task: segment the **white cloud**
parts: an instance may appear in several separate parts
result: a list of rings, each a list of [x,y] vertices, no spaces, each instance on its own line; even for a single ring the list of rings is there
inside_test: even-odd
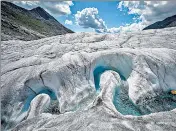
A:
[[[13,3],[18,5],[27,6],[25,7],[30,8],[37,7],[39,3],[39,1],[14,1]]]
[[[118,8],[122,11],[124,7],[128,8],[129,10],[128,14],[136,14],[140,15],[140,19],[148,24],[150,24],[154,22],[162,20],[168,17],[176,14],[176,10],[175,5],[176,5],[176,1],[144,1],[121,1],[118,6]]]
[[[142,29],[146,26],[141,23],[133,23],[131,24],[126,24],[125,26],[121,26],[117,28],[115,27],[107,29],[108,34],[109,33],[113,33],[126,32],[137,32],[142,30]]]
[[[104,21],[99,17],[98,10],[97,8],[86,8],[81,11],[78,11],[76,15],[75,13],[75,17],[76,23],[84,28],[93,28],[96,32],[107,33],[112,33],[127,32],[131,32],[138,31],[142,30],[145,26],[140,23],[138,24],[139,23],[134,23],[130,25],[121,26],[117,28],[118,27],[108,28],[107,27]]]
[[[107,33],[111,33],[128,32],[133,32],[142,30],[145,26],[140,23],[134,23],[130,25],[126,24],[125,26],[121,26],[117,28],[118,27],[108,28],[107,27],[105,23],[100,17],[98,13],[98,9],[96,8],[86,8],[81,11],[77,11],[77,13],[75,15],[75,19],[76,23],[84,28],[93,28],[96,32]]]
[[[76,15],[75,13],[75,18],[76,24],[77,24],[83,27],[84,28],[92,28],[96,30],[94,31],[101,32],[105,32],[106,28],[105,22],[99,17],[98,13],[98,9],[96,8],[86,8],[81,11],[77,11]]]
[[[129,10],[128,14],[135,14],[139,15],[139,18],[138,18],[141,22],[130,24],[132,25],[128,25],[119,27],[121,32],[128,31],[139,31],[143,29],[145,27],[157,21],[160,21],[170,16],[172,16],[176,14],[176,7],[175,9],[176,2],[174,1],[171,2],[167,1],[121,1],[118,5],[118,7],[122,12],[124,7],[128,8]],[[134,19],[136,19],[135,17]]]
[[[64,1],[58,2],[50,1],[52,2],[38,1],[15,1],[12,3],[14,3],[21,6],[25,6],[25,7],[30,9],[35,8],[35,7],[40,6],[46,10],[50,13],[56,15],[66,15],[71,14],[70,6],[71,6],[75,5],[70,1]]]
[[[62,2],[41,2],[42,6],[48,10],[53,14],[66,15],[71,14],[70,6],[73,6],[73,3],[70,1],[64,1]]]
[[[65,20],[65,24],[70,25],[74,24],[71,22],[73,21],[68,20]]]

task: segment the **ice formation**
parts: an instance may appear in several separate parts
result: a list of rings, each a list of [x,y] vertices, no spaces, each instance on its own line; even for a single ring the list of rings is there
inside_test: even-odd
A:
[[[126,130],[135,131],[139,130],[142,131],[172,131],[176,130],[176,95],[170,92],[176,89],[176,28],[169,28],[157,30],[149,30],[137,33],[117,34],[106,34],[78,33],[56,36],[27,42],[16,40],[4,41],[1,45],[2,50],[1,55],[2,70],[1,73],[1,118],[2,130],[47,130],[51,131],[60,130],[68,130],[77,131],[87,130],[128,131]]]

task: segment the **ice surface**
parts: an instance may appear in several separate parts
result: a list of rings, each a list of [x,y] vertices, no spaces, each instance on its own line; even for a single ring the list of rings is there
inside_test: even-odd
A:
[[[1,81],[1,116],[2,130],[47,130],[51,131],[60,130],[70,130],[74,131],[81,130],[115,130],[113,131],[121,130],[162,131],[172,131],[176,130],[176,96],[170,93],[171,90],[176,90],[176,28],[166,28],[168,29],[150,30],[141,32],[134,34],[130,33],[126,34],[107,34],[77,33],[51,37],[33,41],[24,41],[14,40],[2,42],[1,46],[2,50],[1,55],[2,70]]]

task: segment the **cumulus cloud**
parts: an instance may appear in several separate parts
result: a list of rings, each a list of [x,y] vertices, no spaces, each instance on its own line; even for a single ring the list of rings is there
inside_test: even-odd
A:
[[[128,8],[128,14],[135,14],[139,15],[139,18],[138,18],[140,22],[136,23],[133,23],[129,25],[122,26],[118,28],[115,28],[109,29],[109,32],[126,32],[130,31],[133,32],[142,30],[142,29],[151,24],[157,21],[160,21],[170,16],[172,16],[176,14],[176,7],[175,9],[176,2],[162,1],[120,1],[118,5],[118,9],[120,9],[120,11],[123,11],[124,8]],[[135,17],[134,19],[136,19]]]
[[[38,1],[14,1],[15,4],[19,5],[24,6],[30,9],[33,8],[38,7],[36,6],[40,6],[50,13],[56,15],[66,15],[71,14],[70,6],[73,6],[73,3],[70,1],[64,1],[58,2],[50,1],[52,2]]]
[[[64,1],[62,2],[41,2],[44,8],[45,8],[51,12],[52,14],[56,14],[65,15],[71,14],[70,6],[73,6],[73,3],[70,1]]]
[[[124,7],[128,8],[129,10],[128,14],[136,14],[140,15],[140,19],[147,24],[150,24],[154,22],[162,20],[168,17],[176,14],[176,10],[175,5],[176,5],[176,1],[144,1],[121,1],[118,6],[118,8],[122,11]]]
[[[75,13],[75,18],[76,24],[77,24],[83,27],[84,28],[92,28],[96,30],[94,31],[101,32],[105,32],[106,30],[106,26],[104,21],[99,17],[98,10],[97,8],[86,8],[81,11],[77,11],[76,15]]]
[[[24,6],[29,9],[35,7],[37,7],[39,3],[39,1],[14,1],[13,3],[15,4]]]
[[[81,11],[78,11],[76,15],[75,16],[76,23],[81,26],[85,28],[91,28],[95,29],[96,32],[117,33],[120,32],[133,32],[140,31],[147,26],[157,21],[163,20],[164,19],[170,16],[172,16],[176,14],[176,10],[175,5],[176,5],[176,1],[173,2],[169,1],[120,1],[118,5],[118,10],[119,8],[122,12],[124,8],[128,8],[128,14],[135,14],[139,17],[135,17],[134,20],[135,22],[131,24],[123,26],[118,27],[108,28],[107,27],[104,20],[100,18],[99,14],[98,13],[98,9],[96,8],[86,8]]]
[[[70,25],[74,24],[71,22],[73,21],[68,20],[65,20],[65,24]]]
[[[145,27],[142,24],[134,23],[130,25],[121,26],[117,28],[118,27],[108,28],[107,27],[104,20],[100,18],[100,17],[98,13],[98,9],[96,8],[86,8],[81,11],[77,11],[77,13],[75,15],[76,24],[77,24],[83,27],[84,28],[93,28],[96,32],[101,33],[112,33],[127,32],[138,31],[143,29]]]
[[[116,27],[110,28],[107,29],[107,33],[115,33],[124,32],[122,33],[129,32],[137,32],[142,30],[145,26],[145,24],[144,26],[141,22],[139,23],[126,24],[125,26],[121,26],[117,28]]]

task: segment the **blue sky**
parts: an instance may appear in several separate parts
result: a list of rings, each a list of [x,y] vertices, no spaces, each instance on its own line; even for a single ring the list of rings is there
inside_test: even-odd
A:
[[[18,2],[14,2],[14,3],[25,8],[30,9],[40,6],[56,18],[60,23],[76,32],[88,32],[109,33],[130,32],[137,31],[141,31],[144,27],[157,21],[162,20],[168,17],[176,14],[176,2],[162,1],[111,1],[107,2],[107,1],[98,2],[70,1],[55,2],[47,1],[49,2],[35,1],[36,2],[30,1],[24,1]]]
[[[110,2],[77,2],[73,2],[74,6],[71,6],[70,9],[72,13],[73,14],[68,15],[64,15],[64,16],[57,17],[57,20],[63,24],[67,27],[75,31],[82,30],[80,31],[85,31],[85,30],[89,31],[89,30],[93,31],[89,28],[90,29],[85,29],[78,26],[69,25],[65,24],[65,20],[70,20],[74,22],[74,15],[78,12],[76,11],[80,11],[86,8],[91,8],[93,7],[98,9],[99,14],[100,18],[102,18],[105,22],[108,27],[108,28],[117,27],[122,26],[120,25],[130,24],[134,22],[134,19],[132,19],[138,15],[134,14],[128,14],[128,10],[126,7],[126,9],[124,8],[123,12],[118,9],[117,10],[117,6],[119,2],[114,2],[110,1]]]

